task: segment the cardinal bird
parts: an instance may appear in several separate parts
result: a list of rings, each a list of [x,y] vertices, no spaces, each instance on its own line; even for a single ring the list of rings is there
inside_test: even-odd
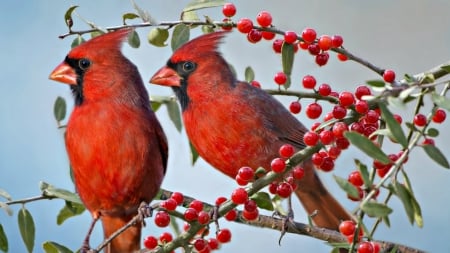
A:
[[[130,221],[138,212],[138,208],[143,201],[148,202],[157,194],[165,174],[168,152],[166,137],[150,106],[149,97],[136,66],[121,53],[121,46],[131,30],[117,30],[94,38],[72,49],[61,64],[56,67],[50,75],[50,79],[69,84],[75,99],[75,105],[67,125],[65,138],[68,155],[73,172],[76,189],[82,201],[95,220],[101,219],[105,238],[106,238]],[[135,224],[117,237],[105,248],[105,252],[131,252],[140,249],[141,228],[142,224]]]
[[[193,39],[175,51],[165,66],[158,71],[151,79],[151,83],[172,87],[181,105],[182,111],[182,116],[188,137],[200,156],[218,170],[234,179],[242,166],[249,166],[255,169],[261,166],[269,170],[272,159],[279,157],[278,150],[284,144],[291,144],[298,150],[305,148],[303,136],[307,129],[277,100],[266,92],[247,83],[236,80],[228,64],[218,51],[218,47],[226,32],[215,32]],[[337,230],[341,221],[352,219],[348,213],[326,189],[315,172],[312,162],[308,161],[303,164],[305,175],[299,182],[295,192],[309,215],[318,212],[312,219],[317,226]]]

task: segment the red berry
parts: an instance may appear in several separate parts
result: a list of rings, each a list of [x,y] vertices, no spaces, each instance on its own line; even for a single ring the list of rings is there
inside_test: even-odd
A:
[[[358,245],[357,252],[358,253],[373,253],[373,247],[371,243],[372,242],[362,242]]]
[[[371,95],[371,91],[369,87],[365,85],[361,85],[357,87],[355,91],[355,95],[357,99],[361,100],[363,96],[367,95]]]
[[[332,143],[334,139],[334,135],[333,135],[332,131],[328,130],[325,130],[319,133],[320,141],[321,141],[323,145],[328,145]]]
[[[324,160],[324,157],[319,153],[314,153],[311,158],[312,163],[317,167],[320,167],[322,164]]]
[[[310,131],[306,133],[305,133],[303,137],[303,139],[304,143],[308,146],[315,146],[317,143],[319,139],[319,135],[315,132]]]
[[[347,149],[350,145],[350,143],[346,138],[342,137],[343,138],[337,138],[335,142],[336,146],[337,147],[341,149],[342,150],[343,150]]]
[[[147,236],[144,240],[144,246],[148,249],[153,249],[157,247],[158,245],[158,239],[156,237],[152,236]]]
[[[198,222],[201,224],[208,224],[210,220],[210,216],[208,212],[204,211],[200,211],[198,214]]]
[[[332,46],[332,40],[331,36],[327,35],[323,35],[319,37],[317,44],[318,44],[320,49],[324,51],[325,51],[329,50]]]
[[[284,35],[284,39],[286,43],[293,44],[297,39],[297,33],[293,31],[286,31]]]
[[[331,89],[330,85],[329,85],[325,83],[323,84],[321,84],[318,89],[318,93],[322,96],[327,96],[331,93]]]
[[[208,245],[211,250],[215,250],[219,248],[220,245],[219,244],[218,240],[215,238],[209,238],[208,241]]]
[[[230,241],[231,239],[231,232],[230,230],[225,228],[226,229],[221,229],[217,232],[216,236],[217,240],[221,243],[226,243]]]
[[[316,54],[315,61],[319,66],[323,66],[324,65],[328,62],[329,56],[330,55],[326,52],[322,52],[317,55]]]
[[[348,57],[346,55],[339,53],[338,52],[337,57],[340,61],[344,61],[343,62],[348,60]]]
[[[389,172],[390,168],[391,167],[384,167],[386,168],[378,169],[376,170],[377,174],[380,178],[382,178]]]
[[[308,50],[311,55],[318,55],[320,53],[320,49],[318,45],[316,44],[309,44],[308,46]]]
[[[252,168],[245,166],[243,167],[241,167],[238,171],[238,175],[240,178],[241,179],[248,182],[254,179],[254,172]]]
[[[296,114],[300,113],[301,109],[301,105],[299,101],[294,101],[290,103],[289,108],[289,109],[291,113]]]
[[[316,131],[321,124],[321,122],[314,122],[311,127],[311,131]],[[321,131],[320,129],[319,132]]]
[[[348,131],[348,127],[346,123],[342,122],[337,122],[333,125],[332,130],[333,134],[335,138],[342,138],[344,133],[344,132]]]
[[[217,198],[215,202],[215,205],[218,207],[223,203],[227,201],[227,198],[222,196],[221,196]]]
[[[197,220],[198,216],[198,211],[193,208],[187,208],[184,213],[184,219],[189,222],[192,221]]]
[[[282,46],[284,42],[284,40],[280,39],[275,39],[273,42],[272,46],[274,51],[276,52],[274,53],[281,53]]]
[[[435,141],[433,139],[429,138],[425,138],[423,142],[421,143],[424,145],[435,145]]]
[[[236,183],[240,186],[245,186],[250,182],[248,181],[243,179],[238,175],[236,175],[235,179]]]
[[[295,167],[292,171],[292,177],[293,175],[294,179],[299,180],[303,178],[304,174],[305,173],[303,168],[301,167]]]
[[[272,15],[267,11],[262,11],[257,15],[256,20],[260,26],[265,27],[267,27],[271,25],[272,23]]]
[[[256,210],[257,209],[257,205],[256,201],[249,199],[244,203],[244,210],[249,211],[247,212],[252,212]]]
[[[262,32],[258,30],[254,29],[252,29],[247,35],[247,37],[248,41],[252,43],[256,43],[260,41],[262,38]]]
[[[303,77],[302,82],[304,88],[309,89],[314,89],[314,88],[316,84],[316,80],[314,76],[310,75],[307,75]]]
[[[306,109],[306,115],[311,119],[316,119],[320,116],[322,112],[322,108],[321,105],[315,102],[310,104],[309,104]]]
[[[280,147],[279,152],[280,156],[284,158],[288,158],[292,156],[294,154],[295,150],[293,146],[289,144],[285,144]]]
[[[369,105],[367,101],[363,100],[358,100],[357,102],[356,100],[355,107],[355,111],[363,115],[367,113],[369,110]]]
[[[249,211],[245,210],[242,212],[242,216],[245,220],[252,221],[257,219],[259,215],[259,213],[258,209],[253,210],[255,211]]]
[[[156,225],[159,227],[165,227],[169,225],[170,221],[170,217],[168,213],[164,211],[158,211],[155,216],[154,220]]]
[[[224,216],[226,220],[231,221],[232,221],[236,220],[237,216],[238,213],[237,213],[236,209],[231,209],[233,210],[228,211]]]
[[[237,188],[232,192],[231,199],[235,204],[244,204],[245,202],[248,198],[248,194],[244,188]]]
[[[290,196],[292,192],[292,188],[290,184],[286,182],[283,182],[279,184],[277,188],[277,193],[280,197],[285,198],[289,197]]]
[[[201,201],[197,200],[193,200],[189,205],[189,207],[194,209],[198,212],[202,211],[203,209],[203,203]]]
[[[341,47],[343,43],[343,39],[342,36],[338,35],[333,35],[331,38],[331,40],[332,48],[336,48]]]
[[[223,25],[222,26],[222,30],[227,31],[229,31],[233,29],[232,23],[231,19],[227,18],[225,18],[221,21],[225,24]]]
[[[400,115],[396,114],[393,115],[395,120],[400,124],[402,123],[402,117]]]
[[[177,201],[172,198],[170,198],[166,200],[162,202],[161,202],[160,206],[165,209],[169,211],[173,211],[175,210],[177,206]]]
[[[246,18],[242,18],[237,22],[236,26],[239,32],[240,31],[242,33],[249,33],[253,28],[253,23],[250,19]]]
[[[360,122],[355,122],[350,125],[350,131],[359,132],[357,133],[363,134],[364,132],[364,125]]]
[[[359,187],[363,185],[363,180],[359,171],[354,171],[350,173],[348,177],[348,181],[353,185]]]
[[[443,123],[441,122],[445,121],[446,117],[446,112],[442,109],[437,109],[434,114],[432,118],[433,122],[438,123]]]
[[[309,43],[313,43],[315,40],[317,35],[315,30],[311,28],[305,28],[302,32],[302,38],[305,42]]]
[[[160,235],[159,240],[162,244],[163,244],[171,242],[173,239],[172,234],[168,232],[164,232]]]
[[[383,78],[385,82],[392,83],[395,79],[395,72],[392,70],[386,69],[388,70],[385,70],[383,74]]]
[[[308,46],[309,44],[305,42],[301,41],[298,43],[298,47],[303,50],[307,50],[308,48]]]
[[[415,115],[414,120],[414,124],[417,126],[422,127],[426,125],[427,119],[425,115],[418,113],[420,114]]]
[[[366,115],[364,119],[365,123],[370,124],[374,124],[378,123],[379,118],[379,114],[374,110],[369,110],[366,114]]]
[[[171,194],[171,198],[175,200],[177,203],[177,205],[181,205],[183,203],[184,197],[182,193],[178,192],[174,192]]]
[[[266,40],[271,40],[275,38],[276,34],[272,32],[266,31],[262,31],[262,37]]]
[[[274,77],[274,81],[279,85],[284,85],[286,83],[287,79],[287,77],[285,73],[283,72],[277,72]]]
[[[324,157],[324,159],[321,165],[320,164],[320,169],[326,172],[332,171],[334,167],[334,162],[332,158],[328,156],[326,157]]]
[[[279,158],[276,158],[271,161],[271,167],[272,171],[276,173],[280,173],[284,171],[286,166],[285,161],[283,159]]]
[[[225,3],[223,6],[222,11],[224,15],[224,16],[229,17],[231,17],[235,15],[236,13],[236,8],[234,4],[232,3]]]
[[[362,200],[364,196],[364,192],[360,187],[356,187],[358,191],[358,197],[351,196],[347,194],[347,196],[350,200],[354,201],[358,201]]]
[[[208,244],[205,240],[206,239],[200,238],[196,238],[193,243],[193,245],[195,249],[195,250],[200,251],[204,250]]]
[[[373,247],[373,253],[379,253],[380,251],[380,246],[377,242],[373,242],[373,240],[371,243]]]
[[[268,189],[271,194],[276,194],[276,190],[278,186],[278,183],[274,182],[273,182],[269,184]]]
[[[342,106],[338,105],[334,106],[333,109],[332,114],[335,119],[342,119],[346,116],[347,112],[346,108]]]
[[[339,102],[341,106],[347,107],[354,104],[355,102],[355,98],[353,94],[354,93],[344,91],[339,94]]]
[[[341,149],[335,146],[331,146],[328,150],[328,156],[335,160],[336,159],[338,158],[341,152]]]
[[[346,236],[349,236],[354,234],[356,227],[356,223],[355,225],[354,221],[349,220],[345,220],[340,223],[339,228],[340,233]]]

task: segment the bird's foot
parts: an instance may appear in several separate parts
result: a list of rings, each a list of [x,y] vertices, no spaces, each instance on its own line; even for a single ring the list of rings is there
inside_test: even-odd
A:
[[[143,226],[147,225],[145,223],[145,219],[149,217],[152,217],[154,209],[148,204],[144,201],[142,201],[138,209],[139,220],[142,224]]]
[[[92,233],[94,227],[99,218],[99,215],[95,215],[91,223],[85,238],[83,241],[83,243],[80,249],[80,253],[93,253],[96,251],[92,249],[91,248],[89,244],[90,244],[90,237]]]
[[[271,216],[277,216],[281,218],[282,222],[281,234],[279,240],[279,245],[281,245],[281,241],[285,234],[287,233],[289,225],[294,223],[294,213],[292,208],[291,197],[289,197],[288,200],[288,210],[286,215],[282,214],[278,211],[275,211],[273,215]]]

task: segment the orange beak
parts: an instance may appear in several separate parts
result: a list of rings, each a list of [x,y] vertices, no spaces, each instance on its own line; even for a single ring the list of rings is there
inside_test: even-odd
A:
[[[181,78],[177,73],[176,71],[168,67],[163,67],[156,73],[153,76],[150,80],[150,83],[166,86],[175,86],[179,87],[181,84]]]
[[[64,62],[63,62],[57,66],[51,73],[49,77],[49,79],[64,83],[71,85],[76,85],[77,83],[77,76],[75,72],[71,66]]]

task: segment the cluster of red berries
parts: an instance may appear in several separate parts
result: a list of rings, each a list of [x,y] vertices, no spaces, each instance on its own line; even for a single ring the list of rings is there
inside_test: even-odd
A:
[[[359,229],[358,238],[356,241],[354,238],[356,229],[356,225],[354,221],[350,220],[345,220],[347,221],[342,221],[340,225],[339,226],[339,230],[342,235],[346,236],[349,243],[358,242],[357,251],[359,253],[379,253],[380,251],[380,246],[378,243],[374,242],[364,241],[365,242],[360,242],[363,236],[363,232],[362,229]]]

